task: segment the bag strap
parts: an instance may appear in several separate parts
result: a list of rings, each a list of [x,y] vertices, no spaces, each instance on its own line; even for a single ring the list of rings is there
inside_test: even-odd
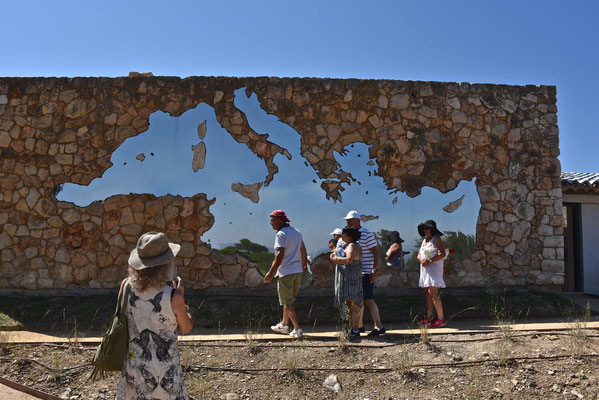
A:
[[[119,295],[115,312],[115,316],[118,315],[121,320],[125,320],[125,312],[126,302],[128,301],[129,295],[131,289],[130,278],[126,278],[125,282],[121,291]]]

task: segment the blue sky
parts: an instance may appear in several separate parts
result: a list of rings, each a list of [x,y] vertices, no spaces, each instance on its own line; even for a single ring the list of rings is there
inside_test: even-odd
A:
[[[577,172],[599,172],[595,152],[599,145],[595,118],[599,104],[599,25],[596,21],[599,9],[597,1],[407,1],[306,1],[293,3],[276,1],[112,1],[92,2],[72,1],[24,1],[1,4],[3,40],[0,45],[0,76],[122,76],[131,71],[152,71],[155,75],[275,76],[373,78],[515,84],[545,84],[557,86],[562,170]]]
[[[150,71],[157,75],[271,76],[383,78],[406,80],[427,80],[489,83],[557,85],[558,91],[561,160],[564,171],[593,172],[599,170],[594,154],[599,145],[595,117],[599,103],[599,25],[596,20],[599,10],[598,1],[505,0],[501,1],[304,1],[295,3],[276,1],[101,1],[20,1],[1,3],[3,40],[0,45],[0,76],[122,76],[131,71]]]

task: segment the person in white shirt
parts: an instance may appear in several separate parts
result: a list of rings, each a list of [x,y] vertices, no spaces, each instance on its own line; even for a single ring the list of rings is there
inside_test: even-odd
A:
[[[275,210],[270,215],[270,223],[273,229],[277,231],[274,244],[275,256],[270,269],[264,278],[264,283],[270,283],[276,276],[277,280],[277,291],[280,303],[283,307],[283,316],[282,321],[270,327],[273,331],[289,335],[294,338],[302,337],[303,333],[293,304],[299,291],[302,275],[307,269],[307,252],[300,232],[289,225],[290,221],[283,210]],[[292,322],[294,330],[289,332],[288,320]]]

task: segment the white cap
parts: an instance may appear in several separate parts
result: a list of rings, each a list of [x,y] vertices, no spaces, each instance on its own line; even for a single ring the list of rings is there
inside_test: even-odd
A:
[[[353,210],[351,212],[350,210],[346,216],[347,217],[342,218],[343,220],[356,219],[360,219],[360,215],[357,211]]]
[[[342,234],[342,230],[340,228],[336,228],[337,229],[333,229],[335,230],[329,234],[333,235],[340,235]]]

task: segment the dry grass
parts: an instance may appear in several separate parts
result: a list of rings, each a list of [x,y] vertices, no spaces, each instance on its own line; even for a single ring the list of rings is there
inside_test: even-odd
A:
[[[8,346],[8,341],[9,333],[6,331],[4,331],[0,330],[0,353],[4,352],[5,347]]]
[[[587,328],[590,315],[590,307],[587,302],[587,306],[582,316],[573,320],[572,322],[568,324],[570,329],[568,337],[568,347],[573,358],[580,358],[581,355],[584,354],[590,342],[589,331]]]
[[[424,324],[425,325],[419,325],[420,335],[420,340],[423,344],[427,345],[430,343],[429,336],[429,329],[428,325]]]
[[[193,393],[193,398],[196,400],[207,400],[211,398],[210,391],[211,393],[212,386],[209,381],[205,376],[197,374],[198,376],[191,379],[186,380],[186,384],[188,393]]]
[[[413,364],[413,361],[410,355],[409,351],[407,347],[404,347],[401,351],[399,357],[398,369],[399,373],[403,375],[407,375],[409,374]]]
[[[296,348],[288,350],[285,354],[284,360],[284,364],[286,372],[289,376],[302,377],[304,373],[300,369],[300,350]]]
[[[509,361],[512,356],[514,344],[512,340],[508,338],[501,338],[493,343],[494,348],[494,354],[497,361],[498,366],[505,367],[509,365]]]
[[[244,332],[244,336],[246,347],[246,348],[251,355],[257,354],[261,350],[254,336],[256,334],[250,329],[249,329]]]

